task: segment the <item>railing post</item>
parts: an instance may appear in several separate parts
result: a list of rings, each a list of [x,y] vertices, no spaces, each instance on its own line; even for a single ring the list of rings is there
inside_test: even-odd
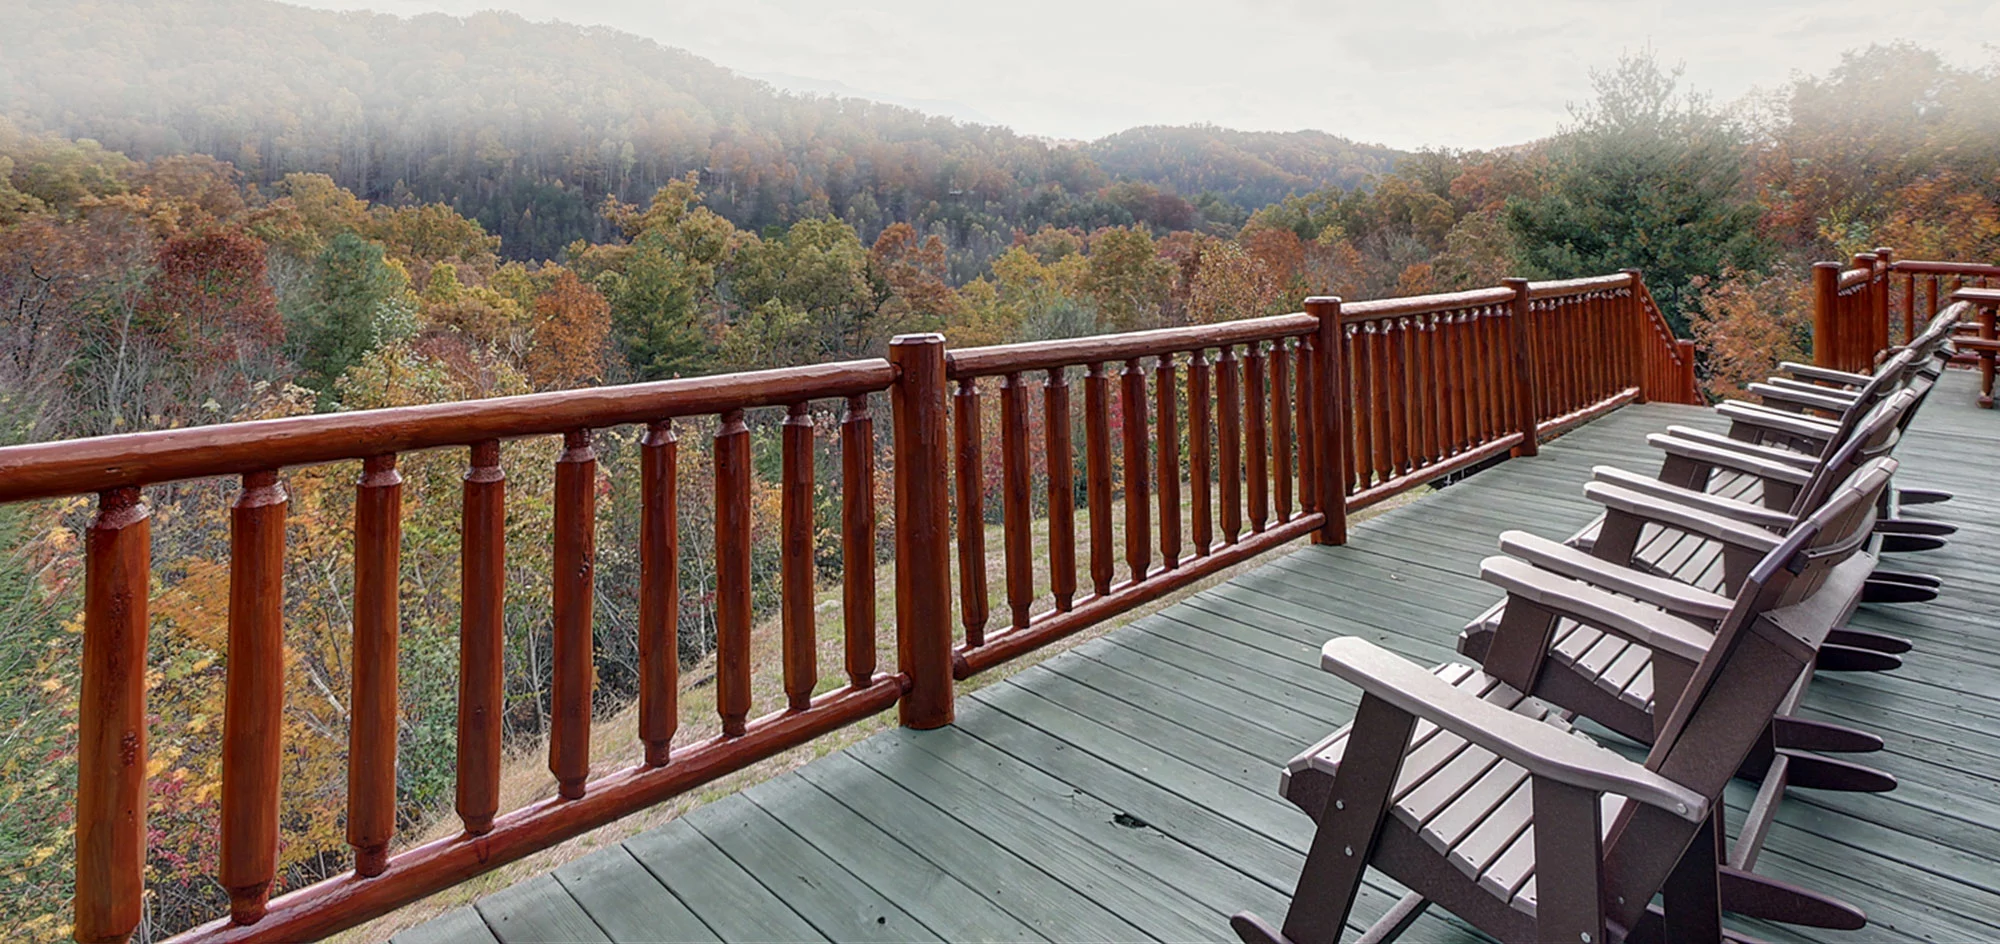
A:
[[[1315,487],[1325,522],[1315,534],[1315,544],[1341,545],[1347,542],[1346,482],[1350,480],[1349,465],[1351,460],[1347,425],[1351,409],[1345,397],[1345,334],[1341,321],[1341,299],[1335,296],[1311,297],[1305,301],[1306,312],[1318,320],[1314,348],[1317,359],[1314,369],[1316,399],[1311,413],[1317,428],[1312,431],[1317,451],[1314,467],[1318,477]]]
[[[1876,247],[1873,252],[1878,264],[1874,279],[1875,307],[1876,355],[1890,347],[1891,289],[1891,268],[1894,252],[1891,247]]]
[[[1511,365],[1516,406],[1515,424],[1523,440],[1513,451],[1514,456],[1534,456],[1538,454],[1535,360],[1530,320],[1531,312],[1529,281],[1523,278],[1505,278],[1503,284],[1514,291],[1509,338],[1512,349]]]
[[[923,730],[950,724],[954,718],[947,482],[945,338],[937,333],[896,336],[889,346],[889,360],[898,368],[893,394],[897,641],[900,669],[910,680],[898,708],[902,725]]]
[[[1813,264],[1813,307],[1812,356],[1814,365],[1837,369],[1839,360],[1836,337],[1836,310],[1838,299],[1838,285],[1841,267],[1837,262],[1818,262]]]
[[[1696,344],[1693,340],[1679,339],[1675,341],[1678,351],[1683,395],[1688,398],[1683,402],[1693,405],[1705,405],[1705,399],[1701,394],[1696,372]]]
[[[1642,295],[1645,291],[1641,269],[1625,268],[1620,270],[1630,277],[1628,300],[1625,310],[1626,316],[1620,327],[1620,345],[1630,385],[1639,391],[1634,403],[1648,403],[1644,366],[1647,322]]]
[[[144,890],[147,744],[145,697],[150,546],[150,514],[137,487],[121,487],[101,493],[98,512],[88,531],[81,692],[78,719],[78,773],[76,805],[74,936],[77,941],[125,941],[142,919]]]

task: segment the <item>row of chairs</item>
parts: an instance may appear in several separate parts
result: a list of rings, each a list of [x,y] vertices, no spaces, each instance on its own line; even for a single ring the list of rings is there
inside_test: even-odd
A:
[[[1894,487],[1894,448],[1951,356],[1946,348],[1965,306],[1954,305],[1867,375],[1786,363],[1771,383],[1752,386],[1759,402],[1731,401],[1716,408],[1732,425],[1727,436],[1677,425],[1647,438],[1665,457],[1657,477],[1599,466],[1583,493],[1605,510],[1595,522],[1563,542],[1509,530],[1480,572],[1506,596],[1461,631],[1458,649],[1477,665],[1450,663],[1427,671],[1360,638],[1335,638],[1322,649],[1322,668],[1363,690],[1354,722],[1304,751],[1284,769],[1279,791],[1318,822],[1296,893],[1280,928],[1244,912],[1231,925],[1247,944],[1338,942],[1365,871],[1371,865],[1412,890],[1359,940],[1390,940],[1433,903],[1503,942],[1749,941],[1722,926],[1723,912],[1814,927],[1860,929],[1867,918],[1846,902],[1754,872],[1757,857],[1788,786],[1873,791],[1894,789],[1894,777],[1834,755],[1881,749],[1874,734],[1795,715],[1816,670],[1893,670],[1909,641],[1843,626],[1858,603],[1923,601],[1937,595],[1936,578],[1878,567],[1879,554],[1941,547],[1951,526],[1899,517],[1901,506],[1949,499],[1946,493]],[[1726,834],[1722,791],[1737,776],[1759,782],[1759,795],[1734,839]],[[1643,763],[1597,743],[1574,725],[1582,717],[1645,749]]]

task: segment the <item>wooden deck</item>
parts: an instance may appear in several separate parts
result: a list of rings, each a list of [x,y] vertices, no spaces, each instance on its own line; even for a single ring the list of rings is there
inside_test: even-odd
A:
[[[1594,515],[1579,493],[1592,464],[1657,469],[1642,436],[1673,422],[1718,426],[1706,410],[1639,405],[1619,410],[1545,447],[1540,458],[1511,461],[1355,527],[1348,547],[1304,549],[959,700],[958,723],[942,730],[887,732],[398,936],[398,942],[466,941],[1081,940],[1217,940],[1229,937],[1225,916],[1245,907],[1280,918],[1312,833],[1309,820],[1275,794],[1279,768],[1297,751],[1350,718],[1357,694],[1317,668],[1317,647],[1333,634],[1361,635],[1427,664],[1452,658],[1457,630],[1498,596],[1475,575],[1501,530],[1521,526],[1560,539]],[[1918,646],[1896,673],[1822,674],[1807,699],[1808,713],[1875,731],[1889,744],[1884,753],[1854,758],[1895,773],[1902,787],[1887,795],[1791,792],[1757,870],[1826,891],[1863,907],[1873,921],[1863,932],[1825,932],[1739,922],[1745,932],[1776,941],[2000,940],[2000,540],[2000,415],[1973,409],[1973,377],[1954,371],[1929,402],[1902,448],[1902,484],[1954,490],[1956,501],[1909,510],[1963,526],[1945,550],[1896,556],[1891,566],[1942,575],[1946,591],[1932,604],[1864,608],[1854,624],[1912,638]],[[1428,914],[1404,938],[1424,942],[1481,939],[1448,917]],[[1359,925],[1381,914],[1401,891],[1375,876],[1356,910]],[[1738,783],[1729,799],[1738,818],[1752,792]]]

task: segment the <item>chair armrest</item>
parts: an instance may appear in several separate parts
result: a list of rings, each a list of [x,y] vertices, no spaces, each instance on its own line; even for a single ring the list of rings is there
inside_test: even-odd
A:
[[[1770,387],[1777,388],[1850,404],[1858,397],[1859,391],[1851,389],[1829,386],[1779,377],[1772,377],[1768,382]]]
[[[1873,379],[1870,375],[1836,370],[1819,366],[1787,361],[1779,365],[1780,372],[1794,379],[1855,387],[1863,386]]]
[[[1669,455],[1711,467],[1724,469],[1802,488],[1811,479],[1811,472],[1790,464],[1766,460],[1741,451],[1719,448],[1665,434],[1648,434],[1647,443]]]
[[[1781,539],[1769,531],[1737,522],[1688,506],[1666,501],[1618,486],[1592,482],[1585,486],[1585,496],[1605,506],[1608,510],[1699,536],[1759,555],[1767,554],[1778,546]]]
[[[1678,424],[1667,427],[1666,433],[1678,438],[1767,460],[1795,466],[1809,471],[1821,461],[1818,457],[1778,447],[1757,444]]]
[[[1747,427],[1758,431],[1815,443],[1823,450],[1838,433],[1837,425],[1802,415],[1780,411],[1740,401],[1728,401],[1715,407],[1716,411],[1732,421],[1732,433],[1738,428]]]
[[[1527,562],[1496,555],[1481,562],[1481,578],[1510,594],[1582,624],[1620,636],[1692,664],[1700,662],[1713,642],[1713,634],[1692,623],[1648,605],[1621,597],[1589,584],[1538,568]]]
[[[1502,551],[1543,570],[1651,604],[1682,618],[1718,623],[1727,615],[1733,603],[1729,598],[1676,581],[1597,558],[1580,549],[1518,530],[1510,530],[1499,536]]]
[[[1689,506],[1713,514],[1759,527],[1788,530],[1796,524],[1796,519],[1791,515],[1729,497],[1691,490],[1610,466],[1593,467],[1593,480],[1626,488],[1663,500]]]
[[[1748,388],[1749,392],[1759,397],[1763,404],[1770,407],[1792,411],[1803,410],[1819,410],[1839,415],[1851,406],[1852,398],[1840,399],[1791,388],[1765,383],[1751,383]]]
[[[1703,795],[1601,746],[1486,701],[1476,695],[1454,687],[1416,664],[1358,637],[1340,637],[1326,643],[1322,651],[1322,668],[1402,711],[1433,724],[1526,769],[1531,775],[1594,791],[1626,796],[1697,823],[1708,816],[1709,802]]]

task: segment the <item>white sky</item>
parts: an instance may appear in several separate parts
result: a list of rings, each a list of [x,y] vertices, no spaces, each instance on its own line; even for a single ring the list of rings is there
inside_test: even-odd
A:
[[[507,9],[528,18],[610,26],[689,50],[726,67],[790,88],[860,95],[1051,137],[1090,139],[1136,125],[1206,122],[1250,130],[1316,129],[1404,148],[1431,146],[1478,148],[1520,143],[1552,133],[1567,119],[1566,105],[1589,98],[1589,69],[1614,64],[1621,51],[1651,44],[1666,63],[1685,62],[1688,83],[1726,103],[1756,88],[1775,88],[1796,72],[1824,74],[1845,50],[1899,38],[1917,41],[1961,65],[1985,64],[1995,55],[1985,37],[2000,37],[2000,3],[1935,0],[1497,0],[1154,0],[1145,4],[1079,0],[1013,0],[1005,3],[902,0],[292,0],[311,6],[370,9],[399,14]]]

